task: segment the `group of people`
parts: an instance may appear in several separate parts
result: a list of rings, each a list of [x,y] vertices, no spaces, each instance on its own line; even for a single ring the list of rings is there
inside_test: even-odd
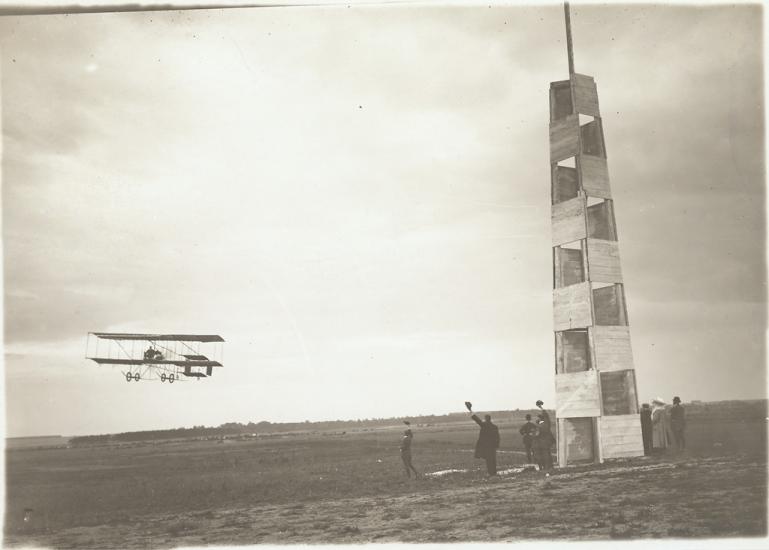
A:
[[[519,431],[523,438],[528,463],[532,462],[532,454],[540,471],[553,469],[552,448],[556,441],[552,431],[552,424],[548,413],[544,410],[542,400],[537,400],[536,405],[540,411],[536,423],[531,421],[531,414],[526,414],[526,422]],[[488,476],[497,476],[496,454],[500,444],[499,428],[492,423],[491,416],[486,414],[482,421],[472,410],[472,405],[469,401],[464,404],[471,414],[471,418],[479,425],[480,429],[479,437],[476,443],[474,456],[485,460]],[[407,477],[411,477],[411,473],[418,477],[418,473],[412,463],[411,445],[413,437],[413,432],[409,427],[404,433],[400,447],[401,456]]]
[[[542,401],[537,401],[537,405],[540,410],[536,423],[532,422],[530,413],[526,415],[526,421],[519,431],[523,439],[524,447],[526,451],[527,463],[532,463],[532,457],[540,470],[550,470],[553,468],[552,447],[557,443],[552,431],[551,421],[549,415],[542,407]]]
[[[645,455],[662,454],[668,449],[684,450],[686,421],[684,408],[679,397],[675,396],[672,401],[672,406],[667,405],[662,398],[652,399],[652,407],[647,403],[643,403],[640,414],[643,445]],[[537,400],[536,405],[540,412],[535,423],[530,414],[525,415],[526,421],[519,431],[522,437],[528,463],[535,462],[540,470],[548,471],[553,468],[552,449],[556,441],[552,431],[552,424],[548,413],[544,410],[542,400]],[[472,404],[466,401],[465,406],[470,411],[471,417],[481,428],[475,448],[475,458],[485,459],[488,476],[497,475],[496,453],[500,444],[499,428],[491,422],[491,416],[486,414],[482,421],[472,410]],[[413,437],[413,433],[409,426],[404,433],[400,447],[401,457],[408,477],[419,475],[412,463],[411,445]]]
[[[522,435],[527,458],[527,463],[531,463],[533,457],[539,469],[547,471],[553,469],[552,448],[556,441],[555,437],[552,432],[552,423],[548,413],[544,410],[542,400],[537,400],[536,405],[540,411],[536,423],[532,421],[530,413],[526,415],[526,422],[518,432]],[[490,415],[486,415],[483,421],[472,412],[469,401],[466,405],[471,414],[471,418],[480,426],[480,432],[475,451],[475,457],[485,459],[488,475],[493,476],[497,475],[496,458],[496,452],[499,447],[500,440],[498,427],[492,423]]]
[[[685,431],[686,423],[684,407],[682,406],[680,397],[674,396],[672,406],[667,405],[662,398],[653,399],[651,408],[648,403],[642,404],[640,415],[644,451],[646,455],[661,454],[670,448],[682,452],[685,448]]]

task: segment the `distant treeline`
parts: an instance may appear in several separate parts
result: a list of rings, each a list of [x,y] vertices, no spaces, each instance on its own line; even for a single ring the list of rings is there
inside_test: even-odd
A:
[[[761,400],[739,400],[708,402],[695,401],[690,403],[683,403],[688,418],[708,418],[733,421],[750,421],[763,420],[767,418],[768,402],[765,398]]]
[[[256,423],[226,423],[217,427],[195,426],[191,428],[181,428],[74,437],[70,439],[70,445],[96,445],[158,440],[265,435],[277,433],[296,432],[321,432],[355,430],[390,427],[401,424],[407,418],[414,426],[437,425],[460,421],[467,418],[467,412],[440,415],[429,415],[399,418],[384,418],[312,422],[308,421],[291,423],[274,423],[263,421]],[[767,399],[747,401],[694,402],[684,404],[688,417],[713,417],[721,420],[742,421],[755,421],[767,418]],[[513,411],[479,411],[480,414],[490,413],[495,422],[519,422],[527,412],[534,415],[539,411],[517,409]]]
[[[71,445],[90,445],[153,440],[180,439],[202,437],[232,435],[244,433],[242,430],[235,430],[228,428],[229,424],[218,427],[213,427],[197,426],[190,428],[183,428],[120,433],[116,434],[109,434],[72,437],[69,441]]]
[[[121,433],[72,437],[69,443],[73,445],[87,445],[154,440],[179,439],[278,433],[304,431],[338,431],[393,426],[401,423],[404,418],[378,418],[373,419],[343,420],[313,422],[275,423],[264,421],[256,423],[226,423],[217,427],[195,426],[191,428],[182,428]],[[430,415],[407,418],[413,425],[440,424],[467,418],[467,413],[451,413],[444,415]],[[511,411],[491,413],[497,418],[512,415]]]

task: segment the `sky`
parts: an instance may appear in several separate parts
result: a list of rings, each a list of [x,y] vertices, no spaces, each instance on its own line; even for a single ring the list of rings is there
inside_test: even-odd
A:
[[[548,120],[549,82],[568,78],[562,6],[470,5],[315,7],[5,17],[0,20],[2,63],[2,204],[4,275],[4,356],[7,436],[87,434],[240,422],[373,418],[454,412],[468,399],[480,410],[531,408],[537,398],[554,405]],[[680,395],[684,401],[766,397],[766,293],[762,10],[759,6],[571,6],[576,71],[595,77],[600,98],[640,401]],[[225,337],[225,366],[209,379],[181,384],[125,383],[119,371],[84,359],[88,331],[215,333]]]

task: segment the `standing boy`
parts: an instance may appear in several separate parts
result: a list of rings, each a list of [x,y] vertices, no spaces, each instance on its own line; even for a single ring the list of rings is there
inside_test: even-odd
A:
[[[531,421],[531,414],[525,414],[526,423],[520,428],[519,433],[521,434],[526,452],[526,459],[527,463],[532,463],[532,447],[537,430],[537,426]]]
[[[412,464],[411,445],[413,437],[413,434],[410,428],[405,430],[404,435],[401,441],[400,450],[402,460],[406,471],[407,477],[411,478],[411,472],[414,471],[414,477],[417,478],[419,474]]]

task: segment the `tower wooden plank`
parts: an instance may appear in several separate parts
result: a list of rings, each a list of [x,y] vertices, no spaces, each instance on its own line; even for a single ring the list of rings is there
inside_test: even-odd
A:
[[[640,423],[640,416],[636,414],[605,416],[601,418],[600,429],[604,458],[615,458],[639,456],[644,454]]]
[[[601,416],[601,405],[598,390],[598,382],[597,371],[593,370],[580,372],[556,374],[556,413],[558,418],[580,418]]]
[[[581,196],[576,198],[555,204],[551,205],[552,235],[552,245],[556,246],[577,241],[586,238],[585,209],[585,201]]]
[[[630,370],[634,368],[633,361],[629,327],[625,326],[594,326],[593,331],[596,360],[596,368],[601,372],[621,370]]]
[[[610,283],[622,283],[622,276],[619,253],[619,247],[617,242],[600,239],[588,238],[587,243],[590,279],[595,282]]]
[[[553,289],[554,327],[554,331],[562,331],[572,329],[585,328],[592,325],[591,290],[589,281],[565,287]]]
[[[571,77],[573,85],[575,100],[575,112],[595,117],[600,117],[597,90],[596,85],[592,77],[575,73]]]
[[[567,441],[565,435],[565,429],[564,424],[567,419],[560,418],[556,418],[557,436],[557,443],[556,447],[557,451],[557,460],[559,465],[567,463],[566,446]]]
[[[551,163],[556,163],[565,159],[576,156],[579,151],[579,121],[577,115],[570,115],[554,121],[550,123],[550,151]]]
[[[582,186],[586,194],[591,197],[610,199],[612,197],[610,187],[610,182],[607,162],[605,158],[592,155],[586,155],[580,155],[580,166],[582,178]]]

